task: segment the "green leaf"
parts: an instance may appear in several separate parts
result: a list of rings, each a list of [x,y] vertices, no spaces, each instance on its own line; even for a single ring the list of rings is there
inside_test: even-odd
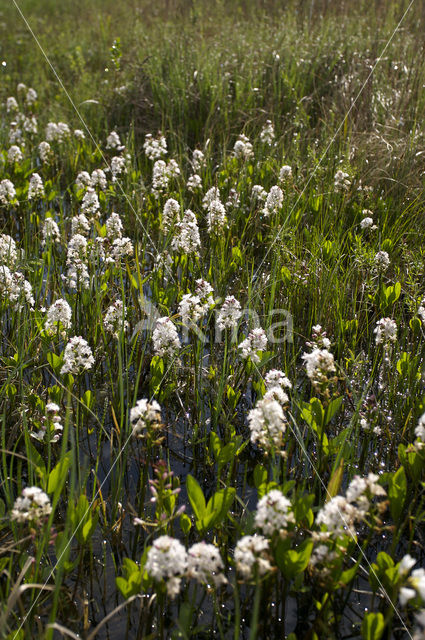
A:
[[[309,539],[304,541],[296,550],[292,549],[286,549],[286,544],[281,544],[281,541],[278,542],[276,553],[276,561],[279,568],[287,579],[293,579],[298,574],[304,571],[308,565],[313,548],[313,540]]]
[[[326,425],[331,421],[334,416],[339,410],[341,407],[343,401],[343,397],[337,397],[330,402],[326,409],[325,414],[324,424]]]
[[[254,483],[255,487],[258,489],[262,484],[266,483],[268,478],[268,474],[267,469],[263,466],[259,464],[257,464],[254,469],[253,475]]]
[[[389,484],[388,495],[390,503],[390,511],[395,523],[399,522],[402,512],[407,492],[407,483],[405,471],[402,465],[398,470],[391,475],[389,479]]]
[[[206,505],[205,498],[201,488],[199,484],[195,478],[189,474],[187,477],[186,482],[188,497],[197,521],[201,520],[205,516]]]
[[[340,490],[344,474],[344,460],[342,457],[338,466],[333,472],[328,484],[326,502],[338,494],[339,490]]]
[[[48,478],[47,493],[54,493],[58,487],[61,488],[65,482],[67,474],[71,464],[71,460],[72,452],[68,452],[57,464],[50,473]]]
[[[187,514],[183,513],[182,513],[180,517],[180,526],[185,536],[186,535],[187,535],[192,527],[192,523],[190,518]]]
[[[56,372],[58,372],[61,367],[62,363],[62,358],[54,353],[53,352],[49,352],[46,357],[48,362],[56,374]]]
[[[314,521],[314,515],[311,507],[315,500],[314,494],[303,496],[295,501],[293,508],[294,517],[296,522],[298,526],[302,524],[304,520],[306,521],[308,526],[311,527]]]
[[[234,500],[236,492],[235,488],[231,487],[226,487],[228,488],[217,491],[209,500],[205,511],[205,516],[197,523],[197,528],[201,531],[215,526],[224,520]]]
[[[28,458],[30,463],[35,469],[36,474],[38,475],[41,481],[42,487],[44,489],[46,484],[47,476],[47,472],[46,467],[43,460],[41,456],[31,442],[28,442],[27,448]]]
[[[217,460],[219,455],[222,448],[222,444],[219,436],[213,431],[211,431],[210,434],[210,446],[213,451],[215,459]]]
[[[369,612],[365,616],[362,622],[361,632],[363,640],[381,640],[385,627],[384,618],[382,613],[378,613]]]

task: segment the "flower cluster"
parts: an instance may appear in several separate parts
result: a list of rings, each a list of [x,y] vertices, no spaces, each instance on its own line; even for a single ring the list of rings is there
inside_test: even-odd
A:
[[[66,331],[70,329],[72,325],[72,311],[70,306],[66,300],[62,299],[57,299],[48,309],[44,326],[47,334],[51,335],[58,331],[62,330]]]
[[[91,369],[95,362],[91,349],[86,340],[79,336],[76,336],[71,338],[65,348],[64,355],[64,362],[60,372],[63,375],[68,373],[76,375],[84,371]]]
[[[22,490],[22,496],[16,499],[11,512],[11,519],[20,523],[31,522],[29,523],[40,524],[51,513],[52,507],[48,496],[39,487],[28,487]]]
[[[280,402],[273,398],[266,397],[256,403],[256,407],[250,410],[248,417],[248,423],[251,434],[250,438],[252,443],[258,443],[268,453],[272,451],[283,456],[283,440],[286,429],[287,422]]]
[[[374,332],[376,335],[375,341],[377,345],[382,344],[387,347],[391,342],[395,342],[397,337],[397,325],[395,321],[390,318],[383,318],[378,321]]]
[[[155,140],[151,134],[147,134],[144,141],[143,148],[147,157],[151,160],[156,160],[160,158],[167,153],[167,145],[166,140],[164,136],[160,135]]]
[[[259,353],[264,352],[267,346],[267,339],[265,331],[261,328],[254,328],[249,334],[246,339],[239,344],[239,348],[241,352],[241,356],[244,360],[250,358],[255,363],[260,363],[260,358]]]
[[[196,216],[191,210],[187,209],[184,213],[182,221],[175,224],[175,234],[172,241],[171,246],[172,251],[188,255],[192,254],[197,255],[201,244],[198,226]]]
[[[156,539],[148,551],[145,566],[145,570],[150,577],[157,581],[165,581],[167,592],[171,598],[177,596],[180,590],[181,580],[187,569],[188,563],[186,550],[180,541],[167,535],[163,535]]]
[[[254,535],[246,535],[239,539],[235,547],[234,556],[236,567],[238,572],[244,580],[250,580],[256,576],[261,577],[268,573],[272,568],[269,553],[269,542],[264,536],[256,534]]]
[[[283,202],[283,192],[279,186],[276,185],[271,188],[269,193],[268,193],[263,211],[264,216],[268,217],[273,214],[277,213],[282,206]]]
[[[217,317],[217,325],[219,329],[235,328],[239,319],[242,314],[241,310],[241,306],[238,300],[233,296],[229,296],[225,298],[225,299],[220,310],[219,311]]]
[[[254,521],[256,527],[262,530],[265,535],[271,536],[275,533],[282,535],[287,529],[289,524],[295,522],[295,518],[291,510],[291,501],[283,495],[279,489],[274,489],[262,497],[258,503]]]
[[[106,312],[103,324],[106,332],[110,333],[113,337],[118,338],[121,332],[125,332],[128,327],[128,323],[126,320],[126,309],[123,302],[120,300],[116,300],[113,304],[109,306]]]
[[[173,357],[179,350],[181,346],[176,327],[169,317],[162,317],[157,320],[152,336],[155,355],[162,357]]]
[[[142,399],[137,401],[136,406],[131,409],[130,414],[130,420],[133,429],[132,434],[141,438],[145,437],[145,432],[148,431],[161,429],[162,425],[161,418],[161,408],[157,401],[153,400],[149,402],[147,399]]]

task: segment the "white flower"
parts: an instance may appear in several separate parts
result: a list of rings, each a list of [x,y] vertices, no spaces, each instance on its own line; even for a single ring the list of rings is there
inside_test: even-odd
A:
[[[171,246],[172,251],[179,252],[188,255],[193,254],[197,255],[200,244],[200,239],[199,230],[195,214],[189,209],[184,212],[183,220],[175,224],[175,235],[172,241]]]
[[[162,317],[157,320],[152,336],[155,354],[161,357],[173,357],[180,348],[180,342],[177,331],[175,326],[169,317]]]
[[[247,338],[242,342],[240,343],[238,347],[241,351],[241,357],[244,359],[250,358],[254,363],[260,363],[260,358],[257,352],[264,352],[267,346],[267,339],[265,331],[261,328],[254,328],[249,334]]]
[[[226,228],[227,224],[226,211],[224,206],[220,200],[213,200],[209,205],[207,215],[207,219],[208,229],[209,233],[220,233]]]
[[[334,185],[335,191],[347,191],[351,185],[349,174],[342,171],[343,170],[338,170],[334,177]]]
[[[385,271],[388,267],[390,263],[389,254],[385,251],[380,251],[376,253],[374,260],[375,266],[378,272],[382,272]]]
[[[363,477],[356,475],[354,477],[347,488],[346,495],[348,502],[355,503],[359,512],[359,516],[365,516],[370,507],[370,498],[377,496],[385,497],[386,493],[382,486],[378,484],[379,476],[370,472],[367,477]]]
[[[76,375],[84,371],[91,369],[95,362],[91,349],[86,340],[79,336],[71,338],[65,348],[64,355],[64,363],[61,369],[61,374],[71,373]]]
[[[30,436],[41,442],[47,442],[54,443],[59,441],[63,430],[63,426],[61,422],[60,407],[54,403],[48,403],[45,408],[45,416],[43,416],[41,428],[37,431],[31,431]]]
[[[245,135],[241,134],[238,139],[235,143],[234,147],[234,151],[235,157],[240,158],[247,159],[253,155],[253,149],[252,145],[249,140]]]
[[[189,191],[194,192],[200,190],[202,187],[202,182],[201,177],[197,174],[192,174],[188,179],[186,186]]]
[[[85,135],[82,129],[75,129],[73,133],[74,137],[78,140],[80,141],[85,139]]]
[[[171,598],[175,597],[179,592],[180,588],[181,577],[185,574],[188,562],[186,550],[180,541],[167,535],[163,535],[155,540],[148,551],[145,566],[145,570],[149,576],[158,581],[165,580],[168,594]]]
[[[399,598],[401,606],[404,607],[408,601],[416,597],[416,592],[414,589],[406,587],[401,587],[399,593]]]
[[[356,507],[349,502],[345,496],[337,495],[327,502],[318,513],[316,519],[316,525],[325,525],[327,532],[323,537],[332,537],[337,538],[347,534],[353,537],[356,535],[354,524],[360,515]]]
[[[228,582],[223,574],[224,565],[218,548],[211,544],[203,542],[193,544],[189,549],[187,556],[187,576],[194,579],[201,584],[209,584],[211,581],[217,587]]]
[[[104,191],[107,187],[107,181],[106,176],[103,170],[101,169],[96,169],[92,172],[91,177],[91,185],[93,188],[97,187],[101,190]]]
[[[30,105],[34,104],[37,100],[37,93],[33,88],[29,88],[27,91],[26,97],[26,101],[28,105]]]
[[[50,334],[54,334],[60,325],[62,326],[64,330],[69,330],[72,325],[71,318],[72,320],[72,311],[70,306],[66,300],[62,299],[58,299],[48,308],[45,324],[45,331]]]
[[[45,219],[42,230],[42,246],[46,246],[45,245],[47,241],[56,242],[60,242],[60,233],[59,228],[56,222],[53,218],[49,217]]]
[[[423,448],[425,445],[425,412],[419,419],[418,424],[415,429],[415,433],[417,440],[415,441],[415,445],[419,448]]]
[[[112,181],[114,184],[117,180],[117,176],[121,175],[122,173],[126,173],[127,170],[126,165],[126,158],[119,156],[114,156],[111,160],[110,166],[112,177]]]
[[[241,310],[241,306],[238,300],[233,296],[227,296],[224,301],[222,306],[218,313],[217,318],[217,325],[219,329],[235,328],[237,325],[237,323],[242,314]]]
[[[248,535],[242,537],[237,543],[235,548],[234,555],[237,570],[246,581],[255,576],[256,571],[261,578],[272,569],[268,556],[269,544],[267,539],[261,535]]]
[[[195,172],[199,171],[205,164],[205,157],[202,151],[196,149],[193,151],[192,158],[192,166]]]
[[[103,323],[106,331],[111,334],[116,338],[118,338],[120,333],[125,331],[128,327],[128,323],[125,318],[127,310],[121,300],[116,300],[108,309],[105,315]]]
[[[252,198],[260,201],[261,202],[265,201],[267,197],[267,191],[260,185],[254,185],[252,188],[251,192],[251,196]]]
[[[22,129],[19,127],[17,122],[14,121],[10,123],[10,128],[8,134],[8,140],[10,144],[18,144],[18,145],[23,143]]]
[[[250,439],[253,444],[257,443],[267,452],[273,448],[276,452],[282,454],[283,439],[286,429],[287,422],[282,408],[280,402],[272,398],[268,397],[258,401],[255,408],[249,411],[248,416],[248,424],[251,434]]]
[[[17,163],[21,162],[23,158],[23,154],[20,148],[16,145],[12,145],[9,149],[7,153],[7,156],[8,162],[12,164],[16,162]]]
[[[11,514],[11,519],[20,523],[29,522],[39,523],[50,514],[52,509],[49,498],[39,487],[27,487],[22,492],[22,497],[18,497],[15,501]]]
[[[161,408],[157,401],[153,400],[149,402],[147,399],[142,399],[137,401],[136,406],[131,409],[130,414],[130,422],[133,429],[132,434],[139,437],[144,437],[144,431],[149,428],[157,429],[161,427]]]
[[[134,251],[133,243],[130,238],[126,237],[122,237],[114,239],[111,251],[111,257],[114,261],[118,261],[126,256],[132,256]]]
[[[152,160],[156,160],[160,158],[167,153],[167,146],[165,137],[160,135],[157,139],[154,139],[151,134],[146,134],[145,141],[143,146],[146,156]]]
[[[205,313],[214,305],[213,290],[212,286],[205,280],[201,279],[197,279],[195,282],[196,285],[195,290],[195,294],[200,298],[204,313]]]
[[[86,171],[80,171],[77,176],[75,183],[78,190],[81,190],[87,187],[91,187],[92,186],[92,182],[90,174]]]
[[[408,554],[406,554],[402,559],[399,564],[398,567],[398,571],[399,575],[408,574],[413,567],[416,563],[417,562],[413,557]]]
[[[168,232],[175,222],[180,221],[181,215],[180,213],[181,209],[180,205],[174,198],[169,198],[165,203],[162,215],[162,225],[164,232]]]
[[[320,384],[327,380],[327,374],[336,371],[333,355],[326,349],[315,348],[310,354],[305,353],[302,357],[306,364],[306,368],[307,376],[309,377],[313,384]]]
[[[283,201],[283,193],[279,186],[275,185],[271,189],[267,196],[265,206],[263,210],[263,214],[267,217],[275,213],[282,207]]]
[[[287,394],[283,391],[282,387],[278,386],[273,386],[264,393],[263,400],[275,400],[282,405],[283,405],[289,402],[289,398]]]
[[[292,177],[292,170],[291,166],[287,165],[283,165],[280,170],[279,176],[279,180],[282,182]]]
[[[204,309],[198,296],[190,294],[184,294],[180,303],[179,302],[178,311],[182,318],[182,323],[187,327],[192,327],[202,317],[204,313]]]
[[[0,183],[0,203],[4,205],[10,204],[16,197],[16,192],[13,183],[7,179],[3,179]]]
[[[285,374],[281,370],[273,369],[266,374],[264,381],[267,390],[277,386],[290,389],[292,388],[292,384]]]
[[[264,144],[270,146],[272,145],[275,138],[275,134],[274,127],[271,121],[272,120],[267,120],[260,133],[260,141]]]
[[[284,496],[280,490],[275,489],[263,496],[258,503],[254,522],[256,527],[261,529],[265,535],[272,536],[275,532],[280,533],[288,528],[288,524],[294,522],[294,515],[290,512],[291,506],[291,502]]]
[[[53,156],[53,152],[50,145],[47,141],[42,141],[38,146],[38,150],[39,156],[41,160],[44,164],[48,164],[52,158]]]
[[[33,173],[30,179],[28,193],[28,200],[31,200],[35,198],[40,198],[44,197],[44,188],[42,179],[38,173]]]
[[[32,308],[34,304],[34,298],[32,294],[32,286],[24,277],[20,272],[11,272],[6,265],[0,265],[0,293],[3,297],[8,299],[11,304],[12,308],[18,311],[22,310],[23,306],[21,303],[22,298]]]
[[[106,237],[113,241],[118,238],[122,238],[123,225],[122,221],[118,213],[112,212],[109,218],[107,219],[105,224],[106,228]]]
[[[69,138],[70,134],[71,134],[69,126],[65,123],[61,122],[55,123],[53,122],[49,122],[46,127],[46,133],[45,137],[48,142],[58,142],[59,144],[63,143],[65,139]]]
[[[368,228],[372,228],[373,226],[373,219],[370,217],[366,217],[365,219],[364,217],[360,223],[360,226],[363,230]]]
[[[90,226],[89,222],[87,218],[84,214],[80,214],[73,217],[71,221],[71,230],[72,236],[77,235],[84,236],[88,234],[90,230]]]
[[[204,209],[208,210],[210,206],[211,203],[216,200],[220,200],[220,194],[219,189],[215,187],[211,187],[206,193],[203,198],[202,203]]]
[[[395,342],[397,337],[397,325],[395,321],[390,318],[383,318],[378,321],[374,331],[376,335],[376,344],[382,344],[386,345],[391,342]]]
[[[114,149],[118,151],[122,151],[125,147],[121,143],[119,136],[116,131],[112,131],[107,137],[106,144],[106,149]]]
[[[163,160],[160,159],[155,161],[153,168],[152,179],[152,186],[155,191],[164,191],[168,189],[169,180],[169,176],[167,170],[167,163]]]
[[[96,192],[93,187],[88,187],[86,192],[82,200],[81,209],[84,214],[89,214],[95,215],[98,211],[100,209],[100,205],[98,197]]]
[[[25,132],[29,133],[30,134],[36,134],[37,132],[37,121],[34,115],[33,115],[29,117],[24,117],[22,120],[22,126]]]
[[[19,108],[16,99],[12,96],[7,98],[6,103],[6,107],[7,113],[10,113],[17,112]]]
[[[418,595],[424,603],[425,601],[425,571],[422,567],[418,569],[414,570],[408,578],[406,584],[408,586],[402,586],[399,592],[399,597],[401,605],[404,606],[409,600],[414,598]],[[405,563],[405,572],[408,571],[407,567],[413,567],[412,560],[409,555]],[[402,561],[404,561],[404,557]]]
[[[11,267],[16,263],[17,259],[17,255],[16,244],[12,237],[6,234],[0,234],[0,264],[5,264]]]

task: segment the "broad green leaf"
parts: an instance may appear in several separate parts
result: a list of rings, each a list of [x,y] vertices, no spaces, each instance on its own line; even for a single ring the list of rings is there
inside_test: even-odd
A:
[[[57,464],[50,473],[48,478],[47,493],[54,493],[58,487],[62,487],[66,480],[66,477],[71,464],[71,457],[72,453],[68,452]]]
[[[361,631],[363,640],[381,640],[385,627],[384,618],[382,613],[376,613],[370,612],[366,613],[362,623]]]
[[[206,505],[205,498],[201,488],[199,484],[195,478],[189,474],[187,477],[186,482],[188,497],[197,521],[201,520],[205,516]]]
[[[400,519],[402,512],[407,492],[407,484],[405,471],[402,465],[389,479],[389,484],[388,495],[390,503],[390,508],[391,514],[395,522],[398,523]]]

